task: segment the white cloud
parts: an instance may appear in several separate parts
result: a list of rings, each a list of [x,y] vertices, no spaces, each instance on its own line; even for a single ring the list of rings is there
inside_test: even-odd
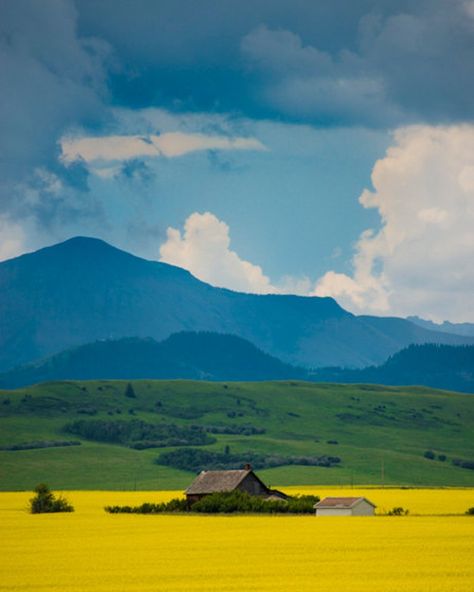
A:
[[[23,227],[16,223],[11,221],[5,216],[0,216],[0,262],[22,254],[25,250],[26,236]]]
[[[465,125],[446,127],[415,126],[400,129],[394,134],[395,143],[375,165],[372,173],[373,191],[365,190],[358,200],[365,208],[377,208],[382,219],[382,228],[377,232],[365,231],[357,243],[353,260],[353,276],[329,271],[319,280],[313,293],[320,296],[333,296],[344,306],[356,312],[404,315],[415,314],[437,320],[474,321],[474,126]]]
[[[82,159],[87,162],[102,161],[118,161],[125,160],[136,157],[153,156],[157,156],[157,152],[152,142],[138,136],[125,136],[115,135],[113,136],[73,138],[62,138],[61,143],[62,154],[61,157],[64,162],[72,162],[76,160]]]
[[[258,265],[241,259],[230,247],[229,227],[211,213],[194,213],[186,220],[184,232],[169,227],[167,240],[160,249],[161,260],[186,268],[199,278],[214,285],[241,291],[261,293],[295,293],[336,298],[341,305],[355,313],[405,316],[415,314],[435,320],[474,321],[474,174],[474,126],[463,125],[447,127],[413,126],[397,130],[394,135],[394,142],[382,159],[376,162],[372,174],[373,191],[365,190],[358,199],[364,207],[377,209],[382,219],[380,231],[366,230],[357,241],[352,262],[354,272],[350,275],[330,270],[315,283],[306,278],[285,277],[276,283],[271,281]]]
[[[195,212],[188,217],[184,226],[184,232],[169,226],[167,232],[167,241],[160,247],[160,260],[170,264],[185,268],[198,278],[215,286],[224,287],[238,291],[257,293],[270,293],[278,291],[271,283],[260,267],[240,258],[237,253],[230,249],[230,238],[228,225],[209,212],[203,214]]]
[[[265,146],[257,139],[249,137],[231,137],[198,133],[169,132],[160,135],[150,134],[144,136],[134,135],[116,135],[97,137],[64,137],[61,141],[62,159],[65,163],[69,163],[80,160],[97,165],[99,171],[105,164],[127,160],[134,158],[154,158],[158,157],[175,158],[193,152],[211,150],[266,150]]]

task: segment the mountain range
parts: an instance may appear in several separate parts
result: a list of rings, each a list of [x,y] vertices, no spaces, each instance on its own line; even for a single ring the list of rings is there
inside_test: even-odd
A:
[[[441,323],[437,323],[415,316],[409,316],[407,319],[417,325],[430,330],[466,336],[474,336],[474,323],[470,323],[466,322],[462,323],[452,323],[448,321],[445,321]]]
[[[126,337],[151,338],[161,341],[173,334],[185,331],[201,331],[231,334],[247,340],[263,351],[287,364],[312,368],[334,366],[359,368],[383,363],[388,357],[412,343],[441,343],[454,345],[474,343],[474,337],[457,335],[424,328],[405,319],[390,317],[356,316],[346,311],[331,298],[305,297],[289,295],[261,295],[240,293],[214,287],[200,281],[183,269],[159,262],[145,260],[118,249],[98,239],[77,237],[59,244],[0,263],[0,372],[61,352],[66,349],[101,340],[114,340]]]
[[[456,346],[429,344],[411,345],[392,356],[383,364],[360,369],[328,368],[309,370],[283,363],[278,359],[263,352],[246,340],[233,335],[204,332],[184,332],[172,335],[160,343],[150,338],[124,338],[117,340],[104,340],[72,348],[39,361],[24,365],[0,374],[0,388],[12,389],[34,384],[55,381],[120,379],[125,380],[148,379],[185,379],[215,381],[239,381],[304,380],[316,382],[369,383],[388,385],[420,385],[462,392],[474,393],[474,346]]]

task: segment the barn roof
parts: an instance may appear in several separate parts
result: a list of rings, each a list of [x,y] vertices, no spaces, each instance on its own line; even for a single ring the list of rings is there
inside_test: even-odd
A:
[[[244,469],[240,470],[203,471],[202,471],[185,491],[186,494],[207,494],[217,492],[233,491],[249,474],[254,472],[251,470]]]
[[[323,508],[342,509],[349,509],[353,507],[362,501],[366,502],[375,508],[376,506],[371,501],[364,497],[326,497],[319,502],[314,505],[314,507],[319,509]]]

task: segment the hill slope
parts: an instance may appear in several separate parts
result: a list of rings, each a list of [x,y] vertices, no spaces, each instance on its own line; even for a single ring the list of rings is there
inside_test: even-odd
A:
[[[16,391],[0,391],[0,446],[14,447],[18,450],[0,450],[0,489],[31,489],[37,482],[46,481],[54,488],[141,489],[185,488],[193,478],[193,472],[156,464],[155,459],[165,452],[184,449],[175,440],[172,446],[169,439],[178,435],[184,445],[198,451],[229,453],[244,462],[253,454],[290,457],[338,457],[341,461],[332,467],[289,465],[258,471],[269,484],[380,484],[382,480],[381,466],[383,461],[385,484],[429,485],[474,485],[474,471],[452,464],[455,459],[474,460],[472,429],[474,418],[474,397],[419,388],[402,388],[355,385],[314,384],[301,382],[217,383],[185,381],[145,381],[132,382],[133,397],[124,381],[105,381],[49,383]],[[138,439],[154,439],[165,436],[164,447],[139,450],[128,446]],[[433,451],[434,460],[425,457],[425,451]],[[73,430],[65,433],[65,425],[73,423]],[[72,440],[81,444],[64,446]]]
[[[421,345],[412,345],[391,356],[385,363],[379,366],[353,370],[334,368],[320,369],[311,376],[312,380],[325,381],[335,381],[347,383],[368,383],[391,385],[422,385],[470,393],[474,393],[474,346],[454,346],[427,344]]]
[[[103,339],[117,339],[123,337],[150,337],[160,340],[180,331],[210,331],[237,335],[248,340],[264,351],[289,363],[314,367],[334,365],[360,367],[383,362],[390,355],[411,343],[435,342],[456,344],[471,343],[474,339],[426,330],[400,318],[356,317],[344,310],[331,298],[244,294],[216,288],[199,281],[185,270],[162,263],[144,260],[117,249],[100,240],[78,237],[57,245],[1,263],[0,268],[0,371],[50,355],[71,347]]]
[[[14,388],[39,382],[70,379],[138,379],[142,378],[161,379],[252,380],[275,380],[307,377],[304,370],[286,364],[275,358],[264,353],[249,342],[236,336],[213,333],[204,333],[182,332],[171,336],[159,343],[152,339],[126,338],[119,340],[107,340],[84,345],[55,355],[40,362],[27,365],[10,371],[0,376],[0,388]]]

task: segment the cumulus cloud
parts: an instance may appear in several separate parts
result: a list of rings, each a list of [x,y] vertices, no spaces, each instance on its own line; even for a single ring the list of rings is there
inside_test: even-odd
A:
[[[375,165],[372,174],[373,191],[365,190],[358,200],[364,207],[377,209],[382,219],[382,228],[377,232],[365,231],[358,240],[353,261],[354,272],[351,276],[333,271],[327,272],[319,281],[313,293],[320,296],[333,296],[351,310],[367,313],[407,315],[416,314],[436,320],[474,321],[474,267],[472,263],[474,256],[474,126],[463,125],[444,127],[416,126],[403,128],[395,132],[393,145]]]
[[[286,276],[275,282],[270,279],[258,265],[242,260],[230,246],[229,226],[210,213],[194,213],[186,221],[183,232],[174,228],[168,228],[167,239],[160,249],[161,260],[188,269],[199,278],[214,285],[241,291],[261,293],[294,293],[313,296],[332,296],[343,306],[354,313],[405,316],[416,314],[433,320],[474,321],[474,267],[472,263],[474,252],[474,125],[444,127],[412,126],[399,129],[394,134],[394,140],[384,157],[375,163],[372,174],[373,190],[365,189],[359,199],[362,207],[376,209],[381,219],[381,229],[363,231],[355,246],[352,274],[329,270],[316,283],[305,277]]]
[[[122,135],[74,138],[66,137],[61,140],[62,160],[66,163],[71,163],[78,160],[90,163],[111,163],[139,158],[154,158],[158,157],[175,158],[193,152],[211,150],[265,150],[264,145],[258,140],[254,138],[217,136],[198,133],[169,132],[158,135],[150,134],[145,136],[131,135]]]
[[[188,217],[185,223],[183,232],[175,228],[169,227],[167,231],[167,241],[160,246],[160,260],[170,264],[185,268],[198,278],[215,286],[227,288],[242,292],[263,293],[269,293],[277,291],[259,266],[240,258],[237,253],[230,248],[230,235],[228,225],[209,212],[203,214],[195,212]]]

